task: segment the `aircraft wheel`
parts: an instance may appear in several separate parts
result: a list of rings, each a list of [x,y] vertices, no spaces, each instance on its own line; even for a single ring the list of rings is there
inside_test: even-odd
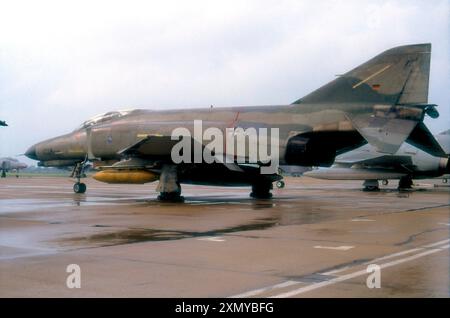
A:
[[[161,192],[159,196],[157,197],[158,201],[165,202],[180,203],[184,202],[184,198],[185,197],[181,196],[181,192]]]
[[[382,184],[386,186],[387,184],[388,186],[389,181],[387,180],[382,180]]]
[[[448,181],[447,179],[443,179],[442,181],[445,185],[446,183],[447,185]]]
[[[251,192],[250,195],[251,198],[258,199],[271,199],[272,197],[272,193],[268,192]]]
[[[379,184],[378,180],[374,180],[370,179],[371,180],[365,180],[363,184],[364,188],[363,187],[363,191],[370,192],[379,191]]]
[[[399,181],[398,189],[400,190],[411,189],[413,184],[412,178],[408,176],[406,177],[402,177]]]
[[[285,187],[285,182],[280,180],[281,181],[276,182],[276,184],[277,188],[281,188],[280,189]]]
[[[261,181],[263,182],[256,183],[252,185],[252,192],[250,193],[250,197],[257,199],[268,199],[272,198],[272,194],[270,191],[273,187],[272,182],[268,181]]]
[[[73,189],[75,193],[85,193],[87,188],[86,185],[86,184],[78,182],[74,184]]]
[[[363,190],[363,191],[370,192],[375,192],[380,190],[378,186],[365,186]]]

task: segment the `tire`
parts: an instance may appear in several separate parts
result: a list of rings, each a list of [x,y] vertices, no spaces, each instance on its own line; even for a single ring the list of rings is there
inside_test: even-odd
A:
[[[399,181],[398,189],[400,190],[404,190],[411,189],[413,185],[413,182],[411,178],[409,177],[402,177]]]
[[[368,192],[376,192],[380,190],[378,186],[366,186],[363,190],[363,191]]]
[[[285,182],[283,181],[280,181],[276,182],[276,184],[277,188],[281,188],[280,189],[285,187]]]
[[[73,189],[75,193],[79,193],[80,194],[85,193],[87,188],[85,184],[84,183],[80,183],[78,182],[74,184]]]

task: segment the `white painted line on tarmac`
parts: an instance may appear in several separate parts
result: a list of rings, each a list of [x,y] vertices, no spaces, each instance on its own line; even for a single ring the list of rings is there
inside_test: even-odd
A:
[[[352,222],[373,222],[376,221],[372,219],[360,218],[354,218],[356,219],[351,219]]]
[[[218,242],[222,242],[226,241],[223,237],[219,236],[217,237],[209,237],[199,238],[196,240],[205,241]]]
[[[365,262],[364,265],[366,265],[376,263],[380,261],[389,259],[419,251],[439,245],[441,245],[450,242],[450,238],[445,240],[439,241],[431,244],[425,245],[421,247],[411,249],[388,255],[374,259],[368,262]],[[350,266],[344,266],[346,267],[338,268],[338,269],[322,273],[320,274],[327,275],[333,275],[351,268]]]
[[[367,275],[367,270],[363,269],[352,273],[337,277],[330,280],[312,284],[298,289],[276,295],[270,298],[284,298],[296,296],[301,294],[327,286],[331,285],[358,277],[363,275]],[[404,263],[432,254],[448,249],[449,245],[425,251],[414,255],[404,258],[386,263],[382,264],[378,264],[381,269],[390,267]]]
[[[294,281],[285,281],[285,282],[257,289],[247,292],[229,297],[230,298],[243,298],[255,296],[262,293],[276,289],[288,287],[294,285],[299,284],[302,282]]]
[[[423,251],[414,255],[403,258],[382,264],[377,264],[382,268],[386,268],[407,262],[432,254],[448,249],[449,249],[450,245],[442,245],[450,242],[450,239],[446,239],[419,247],[387,255],[370,261],[363,265],[371,264],[375,264],[381,260],[385,260],[421,251]],[[295,296],[304,293],[320,288],[331,285],[367,274],[367,270],[363,269],[358,271],[341,276],[336,277],[326,281],[315,283],[290,291],[271,296],[271,298],[283,298]],[[274,291],[274,290],[288,287],[302,283],[303,282],[289,280],[284,282],[269,286],[253,290],[229,297],[232,298],[242,298],[256,296],[260,295],[266,292]],[[319,274],[330,276],[336,273],[347,270],[358,265],[346,266],[342,268]]]
[[[356,246],[339,246],[335,247],[331,246],[324,246],[316,245],[318,246],[314,246],[314,248],[319,249],[328,249],[333,250],[346,251],[351,249],[355,247]]]
[[[351,268],[351,266],[344,266],[344,267],[333,270],[326,272],[320,273],[320,274],[328,276],[335,275],[335,274],[346,270]]]
[[[393,258],[404,255],[409,254],[423,250],[425,248],[414,248],[412,249],[411,249],[392,254],[374,259],[368,262],[364,263],[365,264],[369,264],[378,262],[384,260]]]
[[[443,244],[449,243],[450,241],[450,239],[445,239],[447,240],[444,240],[433,243],[423,246],[424,248],[428,248]]]

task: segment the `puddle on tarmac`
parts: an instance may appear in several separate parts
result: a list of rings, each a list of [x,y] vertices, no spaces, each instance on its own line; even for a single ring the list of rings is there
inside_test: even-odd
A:
[[[239,225],[238,226],[215,230],[201,232],[151,229],[134,228],[130,228],[126,230],[114,232],[94,234],[89,236],[69,238],[57,241],[64,246],[77,246],[81,245],[96,246],[110,246],[152,241],[162,241],[177,240],[189,238],[204,237],[218,236],[231,233],[266,229],[277,225],[279,221],[271,218],[264,218],[262,222]],[[98,225],[98,224],[93,227],[109,227],[106,225]]]

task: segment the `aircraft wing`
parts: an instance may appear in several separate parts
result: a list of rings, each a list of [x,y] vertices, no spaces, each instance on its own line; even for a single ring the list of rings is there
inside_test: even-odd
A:
[[[147,135],[147,136],[135,143],[119,151],[118,154],[124,156],[134,156],[143,158],[160,157],[165,157],[170,156],[171,150],[174,145],[179,141],[177,140],[171,140],[171,136],[155,135]]]
[[[171,155],[172,147],[180,140],[172,140],[171,136],[157,135],[148,135],[134,144],[119,151],[118,154],[124,157],[135,157],[143,159],[154,159],[171,160]],[[222,162],[223,165],[228,169],[232,171],[240,172],[244,171],[241,166],[233,162]],[[192,150],[196,141],[191,137],[191,145]],[[221,159],[216,161],[221,163]]]

